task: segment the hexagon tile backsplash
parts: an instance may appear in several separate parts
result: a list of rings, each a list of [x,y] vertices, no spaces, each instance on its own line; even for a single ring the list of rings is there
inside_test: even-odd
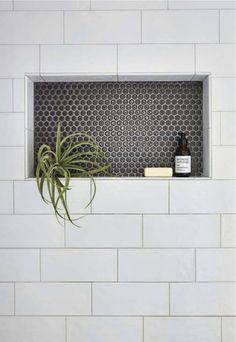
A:
[[[65,135],[77,131],[83,131],[94,137],[104,152],[109,161],[112,162],[112,175],[138,177],[143,175],[144,167],[173,166],[178,133],[182,131],[186,133],[192,155],[192,176],[201,176],[202,169],[202,82],[85,82],[81,83],[65,82],[45,82],[34,84],[34,109],[35,159],[37,155],[38,147],[43,143],[54,145],[56,133],[56,124],[59,120],[62,124],[62,131]]]

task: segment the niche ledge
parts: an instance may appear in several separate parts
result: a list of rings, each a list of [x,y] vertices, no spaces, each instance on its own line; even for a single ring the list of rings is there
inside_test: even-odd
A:
[[[60,74],[27,74],[25,78],[25,101],[26,105],[25,120],[25,132],[26,178],[34,178],[35,163],[35,153],[39,144],[44,143],[50,143],[55,135],[55,122],[57,118],[62,119],[66,116],[64,123],[68,122],[68,116],[76,109],[77,117],[74,121],[73,129],[84,130],[91,134],[87,125],[90,119],[85,111],[87,107],[91,117],[93,130],[100,121],[96,120],[96,116],[103,118],[111,112],[119,127],[124,126],[125,134],[131,133],[130,139],[118,140],[122,131],[116,131],[117,135],[113,142],[113,150],[104,137],[96,132],[94,137],[105,151],[111,161],[116,160],[115,168],[113,173],[114,177],[118,176],[124,179],[143,179],[141,169],[146,166],[173,166],[173,159],[176,141],[172,141],[178,130],[185,130],[195,141],[190,142],[195,167],[193,177],[184,179],[211,178],[211,113],[210,102],[211,74],[137,74],[108,75],[100,74],[76,74],[70,75]],[[101,102],[96,113],[91,114],[91,110],[94,106],[93,98],[106,101],[103,111]],[[76,107],[72,100],[82,91],[84,96],[78,96]],[[53,109],[50,100],[57,101],[58,106]],[[122,122],[126,114],[129,119],[127,128],[127,122]],[[189,125],[178,125],[178,120],[183,123],[188,121]],[[145,128],[149,134],[149,140],[145,136]],[[82,98],[84,108],[78,104]],[[116,95],[116,99],[111,99],[112,93]],[[124,155],[130,157],[128,161],[124,159]],[[64,124],[65,134],[69,133]],[[185,89],[188,95],[183,96]],[[132,166],[139,168],[133,171]],[[141,139],[147,140],[145,145]],[[39,129],[43,127],[44,134]],[[140,139],[142,149],[140,153]],[[110,155],[106,148],[110,148]],[[131,105],[135,105],[132,111]],[[191,110],[192,115],[187,114]],[[83,115],[87,117],[83,121]],[[81,120],[85,125],[81,126]],[[124,171],[128,168],[129,173]],[[160,93],[157,99],[158,90]],[[198,111],[201,105],[201,112]],[[174,120],[174,125],[170,120]],[[146,127],[142,127],[146,122]],[[174,132],[172,137],[170,132]],[[130,141],[132,146],[128,146]],[[169,155],[171,150],[173,155]],[[120,104],[121,108],[116,107]],[[88,104],[92,106],[88,108]],[[140,108],[136,108],[141,104]]]

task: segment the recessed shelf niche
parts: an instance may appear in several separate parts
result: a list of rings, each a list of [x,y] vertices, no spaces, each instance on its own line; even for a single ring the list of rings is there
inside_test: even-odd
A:
[[[59,120],[62,125],[62,133],[66,135],[78,131],[84,131],[93,137],[103,150],[107,158],[112,164],[111,172],[112,176],[125,177],[142,177],[145,167],[174,167],[174,154],[177,144],[177,137],[179,132],[186,132],[192,156],[192,177],[209,176],[209,160],[205,160],[209,155],[206,136],[206,105],[206,84],[204,87],[204,80],[132,80],[112,81],[96,80],[76,81],[54,80],[51,76],[50,81],[38,79],[28,81],[28,95],[32,97],[28,107],[27,120],[31,124],[31,129],[27,128],[27,136],[31,146],[27,148],[27,152],[29,176],[34,176],[38,147],[44,143],[55,145],[56,125]]]

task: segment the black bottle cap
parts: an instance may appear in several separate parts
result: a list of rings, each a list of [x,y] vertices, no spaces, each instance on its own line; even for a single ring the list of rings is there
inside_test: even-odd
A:
[[[185,133],[182,132],[178,134],[180,135],[180,136],[178,141],[179,145],[187,145],[188,142],[186,138]]]

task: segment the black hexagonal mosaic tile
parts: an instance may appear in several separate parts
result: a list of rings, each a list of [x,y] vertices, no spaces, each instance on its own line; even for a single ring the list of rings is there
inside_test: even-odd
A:
[[[186,132],[192,156],[192,176],[200,176],[202,172],[202,82],[73,82],[44,82],[34,84],[34,143],[35,163],[39,146],[45,142],[55,147],[56,125],[59,120],[62,125],[62,131],[64,135],[78,131],[83,131],[91,135],[101,147],[112,166],[111,173],[116,176],[143,176],[144,167],[164,167],[174,166],[174,155],[177,144],[177,137],[179,132]]]

